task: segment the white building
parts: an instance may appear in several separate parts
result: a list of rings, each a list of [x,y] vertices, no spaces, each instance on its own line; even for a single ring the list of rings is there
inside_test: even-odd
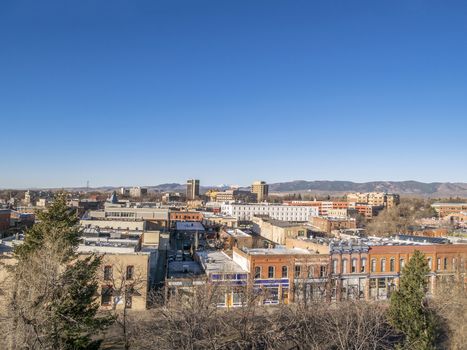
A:
[[[250,221],[254,215],[267,215],[274,219],[286,221],[308,221],[311,216],[318,216],[318,209],[317,207],[274,204],[263,203],[253,204],[229,203],[231,204],[223,204],[221,207],[221,213],[234,217],[238,220],[243,221]]]

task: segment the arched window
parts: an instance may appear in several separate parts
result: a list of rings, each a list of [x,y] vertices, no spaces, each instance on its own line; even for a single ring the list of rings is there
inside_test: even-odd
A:
[[[386,259],[381,259],[380,268],[381,268],[381,272],[385,272],[386,270]]]
[[[362,258],[361,260],[360,271],[362,273],[366,272],[366,260],[367,260],[366,258]]]
[[[395,271],[395,260],[396,259],[392,258],[390,260],[390,271],[393,272]]]
[[[371,272],[376,272],[376,259],[372,259],[371,262]]]
[[[269,266],[268,269],[268,278],[274,278],[274,266]]]
[[[356,273],[357,271],[357,260],[356,258],[352,258],[351,263],[351,271],[352,273]]]
[[[308,266],[308,278],[313,278],[314,272],[314,267],[312,266]]]
[[[301,266],[299,265],[295,265],[295,277],[298,278],[300,277],[301,271]]]
[[[332,273],[336,274],[337,272],[338,274],[337,268],[338,270],[338,263],[337,259],[334,259],[333,262],[332,269]]]
[[[257,266],[256,268],[255,266],[255,279],[257,279],[261,278],[261,267]]]
[[[342,259],[342,273],[347,273],[347,259]]]
[[[282,278],[284,278],[288,277],[288,270],[287,266],[282,266]]]

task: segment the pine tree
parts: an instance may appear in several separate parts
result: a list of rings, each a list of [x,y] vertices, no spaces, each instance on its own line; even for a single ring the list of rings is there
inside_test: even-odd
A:
[[[428,285],[427,276],[429,269],[423,253],[419,251],[415,251],[413,255],[402,272],[399,289],[392,294],[389,312],[389,318],[394,327],[405,335],[404,347],[408,349],[417,349],[421,350],[434,349],[436,324],[435,314],[427,305],[426,299],[427,285]]]
[[[60,192],[55,198],[54,203],[38,216],[39,222],[27,231],[24,243],[15,249],[17,263],[12,270],[14,283],[10,307],[11,324],[10,331],[10,348],[73,349],[91,349],[95,344],[90,338],[112,322],[112,318],[98,315],[97,291],[98,287],[97,272],[102,258],[92,255],[85,258],[78,258],[76,251],[78,246],[80,231],[78,218],[66,205],[66,195]]]

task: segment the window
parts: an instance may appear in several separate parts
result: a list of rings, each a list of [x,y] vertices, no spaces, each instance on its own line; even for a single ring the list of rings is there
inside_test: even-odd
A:
[[[243,304],[244,296],[242,291],[241,290],[239,291],[234,291],[232,295],[233,305],[238,306]]]
[[[390,271],[393,272],[395,271],[395,260],[396,259],[392,258],[390,260]]]
[[[443,260],[443,266],[444,270],[447,270],[448,268],[448,259],[445,257]]]
[[[327,270],[326,266],[320,266],[320,277],[325,277],[326,275]]]
[[[261,267],[257,266],[256,268],[255,266],[255,277],[253,278],[257,279],[261,278]]]
[[[437,258],[437,270],[440,270],[441,268],[441,258]]]
[[[366,272],[366,258],[362,258],[361,261],[360,272],[362,273]]]
[[[342,262],[342,273],[347,273],[347,259],[343,259]]]
[[[332,272],[334,273],[338,273],[337,269],[338,265],[338,261],[335,259],[334,258],[333,263],[332,267],[333,265]]]
[[[113,291],[111,286],[104,286],[102,287],[101,296],[101,305],[111,305]]]
[[[126,271],[126,279],[128,280],[132,280],[134,276],[134,266],[127,266]]]
[[[268,278],[274,278],[274,268],[273,266],[269,266],[268,269]]]
[[[375,272],[376,270],[376,259],[372,259],[371,262],[371,272]]]
[[[452,258],[452,269],[455,270],[456,268],[456,258]]]
[[[381,272],[385,272],[386,270],[386,259],[381,259],[380,268],[381,266]]]
[[[312,266],[308,266],[308,278],[313,278],[314,272],[314,267]]]
[[[400,260],[400,271],[401,273],[405,265],[405,261],[402,257]]]
[[[358,259],[354,258],[351,261],[351,271],[352,273],[356,273],[357,271],[357,260]]]
[[[296,278],[300,277],[301,271],[301,266],[299,265],[295,265],[295,276]]]
[[[104,269],[104,280],[111,280],[112,278],[112,266],[105,266]]]
[[[125,306],[127,309],[131,309],[132,307],[132,296],[130,295],[126,295],[125,300]]]
[[[288,277],[288,267],[286,266],[282,266],[282,278],[284,278]]]

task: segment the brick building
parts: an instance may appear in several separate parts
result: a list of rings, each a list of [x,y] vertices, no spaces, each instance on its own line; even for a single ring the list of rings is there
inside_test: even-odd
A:
[[[293,249],[283,248],[264,249],[266,248],[251,249],[243,248],[244,249],[233,248],[233,260],[245,270],[249,272],[249,283],[256,291],[262,295],[261,300],[262,304],[271,304],[288,303],[294,300],[292,293],[294,282],[295,260],[313,255],[307,250],[297,248]]]
[[[197,211],[171,211],[169,215],[170,218],[170,222],[185,221],[195,221],[202,222],[204,217],[202,213]]]
[[[356,220],[352,218],[332,217],[311,217],[309,221],[311,225],[320,231],[329,234],[334,230],[347,229],[356,229]]]

